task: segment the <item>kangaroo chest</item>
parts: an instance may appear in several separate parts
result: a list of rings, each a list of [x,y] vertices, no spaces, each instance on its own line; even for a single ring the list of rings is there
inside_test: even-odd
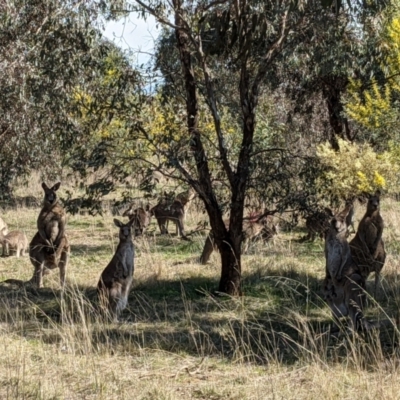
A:
[[[382,222],[379,218],[373,216],[371,217],[366,217],[363,223],[364,227],[365,237],[365,241],[368,247],[370,247],[374,245],[380,229]]]
[[[120,245],[117,249],[115,254],[113,258],[109,264],[108,269],[114,270],[114,277],[120,280],[131,279],[133,275],[134,267],[134,249],[133,244],[128,244]]]
[[[38,228],[44,230],[48,239],[54,241],[56,240],[59,235],[61,227],[60,228],[60,223],[64,216],[54,212],[52,209],[47,211],[42,211],[39,216],[38,221]]]
[[[346,240],[342,240],[336,237],[334,238],[328,238],[326,242],[326,256],[327,266],[329,271],[332,276],[339,278],[343,271],[343,268],[346,264],[350,258],[350,249],[348,244]]]

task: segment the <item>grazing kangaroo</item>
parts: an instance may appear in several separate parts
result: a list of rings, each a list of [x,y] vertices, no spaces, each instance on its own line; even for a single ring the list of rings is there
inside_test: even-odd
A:
[[[375,280],[374,295],[376,293],[381,271],[384,265],[386,254],[382,237],[384,223],[380,213],[380,191],[376,191],[374,195],[369,196],[366,212],[360,222],[355,236],[350,242],[350,247],[353,258],[362,276],[366,280],[371,272],[375,272]]]
[[[155,206],[150,210],[150,214],[155,216],[157,220],[161,233],[162,234],[168,234],[168,230],[166,224],[168,220],[173,221],[176,225],[179,233],[182,238],[188,240],[185,234],[183,221],[184,217],[184,207],[180,201],[174,200],[172,204],[169,204],[161,201]]]
[[[7,235],[8,231],[8,229],[7,225],[1,217],[0,218],[0,231],[2,231],[4,235]]]
[[[0,242],[3,248],[2,256],[11,255],[11,251],[16,253],[16,257],[24,256],[25,252],[28,248],[28,240],[24,232],[20,231],[14,231],[7,233],[9,234],[4,234],[4,231],[0,230]]]
[[[29,251],[30,258],[34,268],[34,274],[31,280],[38,288],[43,287],[43,274],[49,269],[60,268],[60,284],[64,287],[66,270],[69,257],[69,251],[70,247],[65,233],[66,221],[66,215],[65,211],[58,201],[56,192],[60,186],[60,182],[56,183],[53,187],[49,188],[43,181],[42,186],[44,193],[44,199],[43,206],[39,214],[37,221],[37,225],[38,231],[33,238],[30,244]]]
[[[131,220],[133,220],[133,225],[132,225],[134,232],[134,236],[139,236],[143,234],[149,224],[151,220],[150,207],[148,204],[145,208],[141,207],[137,208],[134,208],[134,203],[132,203],[130,207],[123,213],[123,216],[127,216]]]
[[[347,231],[346,219],[351,209],[351,205],[348,205],[344,210],[332,218],[325,242],[326,274],[324,281],[323,288],[324,296],[332,312],[335,323],[338,327],[340,317],[350,317],[352,327],[355,331],[361,328],[369,328],[368,322],[364,319],[363,310],[365,299],[364,289],[365,287],[365,280],[359,272],[357,267],[352,258],[349,244],[346,239]]]
[[[117,321],[120,313],[124,310],[127,304],[129,292],[133,281],[134,263],[134,246],[132,240],[132,226],[135,220],[131,219],[126,225],[117,219],[114,219],[114,223],[119,229],[119,243],[112,259],[102,273],[97,287],[100,304],[103,311],[108,310],[109,316],[113,321]]]
[[[324,239],[327,231],[328,231],[329,227],[330,220],[333,216],[333,212],[328,208],[324,208],[324,211],[317,211],[307,216],[306,221],[306,227],[308,232],[307,236],[302,239],[305,240],[309,240],[313,242],[317,235],[322,239]]]
[[[247,218],[243,220],[243,232],[242,249],[242,253],[245,253],[248,249],[251,240],[257,238],[255,237],[263,236],[264,240],[268,240],[278,233],[276,225],[271,225],[270,221],[269,216],[262,216],[252,216],[251,218]],[[206,239],[200,259],[200,264],[206,265],[213,251],[217,249],[215,243],[212,229]],[[225,220],[225,225],[227,229],[229,222]]]

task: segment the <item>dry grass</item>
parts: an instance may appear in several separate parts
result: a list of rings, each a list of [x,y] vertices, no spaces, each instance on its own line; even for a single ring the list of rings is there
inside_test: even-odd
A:
[[[213,253],[210,264],[203,266],[197,263],[205,237],[197,233],[189,243],[174,237],[160,237],[154,220],[146,237],[135,240],[137,254],[134,278],[134,286],[120,324],[104,324],[96,318],[97,302],[95,288],[101,272],[111,258],[118,239],[111,215],[94,217],[78,215],[69,217],[68,230],[72,251],[65,293],[60,293],[57,273],[45,276],[45,289],[20,288],[4,284],[0,284],[0,399],[7,399],[220,399],[334,399],[339,398],[394,399],[399,397],[398,347],[399,333],[395,326],[363,336],[345,334],[338,338],[329,336],[330,312],[318,295],[324,269],[323,242],[301,243],[297,240],[305,232],[283,233],[269,244],[255,243],[243,258],[243,297],[239,299],[217,298],[211,294],[219,282],[219,255]],[[399,300],[399,206],[394,201],[382,199],[382,213],[387,225],[384,235],[389,256],[383,271],[383,283],[379,292],[377,304],[369,303],[368,318],[397,317]],[[33,237],[38,209],[5,209],[1,214],[11,229],[24,229],[29,238]],[[0,279],[29,279],[33,273],[29,258],[0,258]],[[187,218],[188,232],[203,217],[192,208]],[[358,211],[358,220],[363,212],[362,205]]]

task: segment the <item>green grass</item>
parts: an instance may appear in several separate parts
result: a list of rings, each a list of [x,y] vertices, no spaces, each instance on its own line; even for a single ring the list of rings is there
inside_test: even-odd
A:
[[[298,241],[305,234],[300,228],[292,233],[282,233],[268,244],[256,242],[242,258],[244,296],[237,298],[214,296],[219,280],[219,255],[214,252],[208,265],[201,265],[197,263],[205,238],[205,233],[192,235],[189,243],[173,235],[161,237],[154,221],[145,237],[135,239],[136,252],[134,285],[119,324],[109,324],[98,320],[96,287],[100,274],[111,258],[118,242],[118,230],[113,224],[111,215],[93,217],[80,215],[69,217],[68,232],[72,250],[65,292],[60,291],[57,270],[45,278],[43,290],[0,283],[0,398],[11,399],[79,399],[243,399],[398,398],[400,386],[398,380],[399,333],[395,325],[363,336],[350,334],[344,329],[340,337],[329,336],[330,312],[320,294],[325,265],[322,240],[311,243]],[[397,203],[384,199],[383,218],[388,221],[384,233],[388,256],[376,303],[370,300],[366,313],[369,319],[397,318],[400,301],[397,240],[400,234],[396,218],[399,210]],[[32,267],[28,258],[0,257],[0,281],[9,278],[28,280],[32,275]],[[0,214],[12,228],[24,229],[30,239],[34,234],[38,209],[9,209]],[[200,216],[192,209],[186,221],[188,232],[195,227]],[[357,215],[359,220],[364,208],[360,206]],[[374,281],[369,281],[367,286],[370,291]]]

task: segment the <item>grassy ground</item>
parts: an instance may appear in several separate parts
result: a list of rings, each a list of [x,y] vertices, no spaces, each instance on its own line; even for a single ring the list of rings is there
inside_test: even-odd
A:
[[[398,343],[399,333],[395,325],[364,337],[345,334],[338,338],[329,336],[330,312],[319,296],[324,267],[323,242],[302,243],[298,240],[305,232],[282,233],[269,244],[255,243],[243,258],[243,298],[216,298],[211,295],[219,280],[219,255],[213,253],[210,264],[203,266],[196,263],[205,238],[199,233],[192,236],[192,242],[181,241],[174,236],[160,237],[154,220],[146,237],[134,239],[137,253],[133,289],[120,324],[104,324],[97,319],[95,311],[97,303],[95,287],[103,269],[111,258],[117,244],[118,229],[113,225],[111,215],[93,217],[78,215],[69,217],[68,230],[72,251],[67,277],[68,284],[64,293],[60,292],[57,270],[45,277],[45,288],[38,290],[0,283],[0,399],[296,399],[327,399],[346,398],[396,399],[400,396]],[[371,299],[367,311],[368,319],[397,318],[399,301],[398,254],[400,250],[399,205],[392,200],[382,199],[382,214],[386,223],[384,234],[388,255],[376,304]],[[23,229],[32,239],[39,208],[4,209],[0,215],[8,224],[10,229]],[[14,257],[0,258],[0,280],[11,278],[27,280],[33,275],[29,257],[18,259]],[[191,230],[203,216],[192,209],[187,218],[187,231]],[[364,206],[358,206],[357,219],[362,216]],[[372,278],[368,283],[369,291],[373,286]]]

